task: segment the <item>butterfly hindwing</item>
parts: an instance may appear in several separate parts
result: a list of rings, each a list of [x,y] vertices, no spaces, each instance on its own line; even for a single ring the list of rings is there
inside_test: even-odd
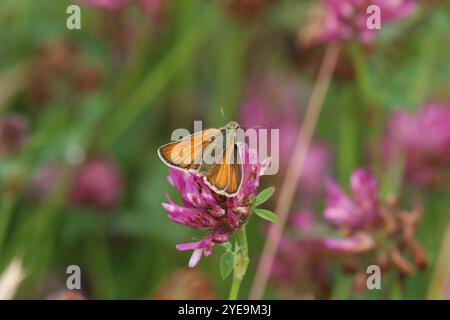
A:
[[[205,181],[215,192],[229,196],[234,196],[239,190],[242,180],[242,166],[238,146],[235,142],[235,140],[230,138],[224,151],[222,163],[214,164],[205,177]]]
[[[233,151],[233,162],[230,166],[230,176],[228,184],[226,191],[229,194],[234,194],[238,192],[243,179],[242,172],[242,164],[239,151],[239,148],[237,144],[234,144]]]

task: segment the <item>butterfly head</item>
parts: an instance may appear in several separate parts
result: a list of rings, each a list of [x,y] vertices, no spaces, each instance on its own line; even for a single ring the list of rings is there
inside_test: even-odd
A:
[[[240,128],[241,127],[239,123],[234,121],[230,121],[226,126],[226,128],[232,130],[236,130]]]

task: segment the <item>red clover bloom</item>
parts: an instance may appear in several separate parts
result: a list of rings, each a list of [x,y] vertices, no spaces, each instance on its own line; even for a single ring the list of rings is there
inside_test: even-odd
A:
[[[416,0],[374,0],[370,1],[364,0],[320,0],[321,4],[310,18],[309,24],[304,29],[303,33],[303,38],[318,42],[337,42],[355,40],[361,41],[365,43],[369,43],[373,41],[378,31],[378,29],[368,27],[368,21],[372,14],[368,9],[370,5],[376,5],[380,10],[381,27],[387,23],[405,18],[414,12],[416,5]]]
[[[109,159],[99,157],[91,159],[82,164],[76,171],[73,179],[71,191],[71,201],[76,204],[91,206],[101,210],[109,209],[117,205],[120,199],[122,191],[122,180],[115,163]]]
[[[324,246],[330,251],[347,258],[344,265],[349,272],[359,270],[355,264],[358,256],[375,254],[374,262],[382,268],[394,267],[402,275],[408,275],[414,273],[414,265],[419,269],[425,268],[426,264],[425,252],[423,248],[415,238],[415,231],[421,215],[420,210],[416,209],[409,212],[399,209],[397,199],[393,196],[384,204],[378,198],[379,191],[376,179],[368,171],[361,169],[356,169],[351,176],[350,183],[353,197],[348,197],[335,182],[330,180],[327,187],[326,207],[324,213],[326,221],[341,232],[342,237],[324,237],[323,242]],[[406,257],[410,257],[412,264]]]
[[[394,160],[399,153],[404,159],[406,168],[406,175],[408,179],[416,184],[424,186],[439,186],[445,183],[448,179],[450,172],[449,168],[450,162],[450,106],[435,103],[424,105],[415,115],[406,111],[397,111],[391,117],[388,123],[384,139],[385,152],[388,163]]]
[[[18,151],[24,143],[28,135],[28,124],[25,118],[18,114],[7,114],[0,118],[0,158],[5,155]]]
[[[178,250],[194,250],[189,263],[190,268],[196,266],[202,256],[210,256],[214,245],[227,242],[232,233],[248,221],[250,201],[259,185],[259,179],[269,164],[269,159],[260,162],[257,158],[256,151],[250,150],[245,144],[242,149],[243,159],[243,181],[239,193],[233,197],[227,197],[214,193],[204,182],[202,178],[194,174],[175,169],[169,169],[168,181],[180,194],[183,206],[177,205],[167,193],[168,203],[162,203],[163,208],[167,211],[169,219],[177,223],[200,230],[209,231],[208,235],[199,241],[180,244],[176,246]]]

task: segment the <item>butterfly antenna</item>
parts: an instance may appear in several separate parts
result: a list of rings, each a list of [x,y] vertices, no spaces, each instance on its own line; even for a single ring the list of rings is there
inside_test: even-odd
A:
[[[255,129],[266,128],[266,125],[256,125],[252,126],[241,126],[242,129],[246,130],[251,129]]]
[[[258,129],[261,128],[266,128],[266,125],[262,124],[258,125],[256,125],[249,127],[252,128]]]
[[[225,115],[223,107],[221,107],[220,110],[223,117],[226,121],[230,121],[229,120]]]

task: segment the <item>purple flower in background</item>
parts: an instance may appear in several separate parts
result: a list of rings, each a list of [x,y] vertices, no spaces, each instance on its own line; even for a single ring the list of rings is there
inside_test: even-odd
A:
[[[0,158],[5,155],[18,151],[24,143],[28,135],[28,124],[26,120],[22,115],[16,114],[7,114],[0,117]]]
[[[299,183],[299,189],[300,193],[304,193],[311,196],[319,194],[323,191],[327,177],[329,173],[331,158],[331,154],[329,149],[324,143],[313,142],[310,146],[305,160],[304,167],[300,176]]]
[[[424,106],[415,114],[404,111],[397,111],[391,117],[388,123],[384,140],[386,159],[388,163],[395,160],[398,155],[404,157],[406,168],[406,175],[409,180],[417,184],[425,186],[438,186],[448,181],[450,161],[450,107],[443,104],[428,104]]]
[[[30,194],[32,198],[39,200],[44,198],[48,194],[52,192],[56,186],[61,180],[64,174],[64,166],[59,163],[49,163],[39,168],[39,169],[33,177],[29,188]]]
[[[326,268],[326,252],[320,238],[314,238],[309,234],[317,223],[312,212],[306,210],[302,210],[291,215],[288,235],[284,235],[281,240],[277,255],[272,268],[271,279],[285,299],[325,299],[329,297],[330,291],[330,283]]]
[[[325,238],[323,242],[324,246],[328,249],[337,253],[350,253],[354,254],[366,252],[374,248],[375,244],[374,238],[369,234],[365,232],[358,232],[353,235],[345,238],[340,239],[336,238]]]
[[[372,13],[367,13],[367,9],[369,5],[375,5],[379,7],[381,12],[381,20],[382,26],[387,23],[407,17],[415,10],[416,4],[416,0],[374,0],[370,1],[362,0],[321,0],[324,12],[322,18],[322,29],[320,33],[319,39],[326,42],[343,41],[355,39],[360,40],[366,43],[373,41],[378,31],[377,29],[372,30],[367,27],[367,21]]]
[[[88,5],[93,7],[97,7],[112,10],[116,10],[120,9],[125,5],[131,1],[129,0],[77,0],[79,3]]]
[[[350,182],[353,198],[348,197],[336,183],[330,179],[327,184],[326,205],[324,213],[324,217],[331,225],[339,227],[344,227],[355,229],[359,229],[369,225],[375,225],[380,219],[378,208],[377,191],[378,193],[377,183],[374,177],[368,171],[361,169],[357,169],[351,174]]]
[[[44,108],[56,97],[55,86],[63,86],[70,90],[70,94],[79,97],[84,97],[98,89],[102,81],[102,72],[87,57],[81,54],[79,47],[74,44],[63,40],[48,43],[44,45],[32,56],[26,72],[26,88],[25,93],[29,105],[34,108]]]
[[[311,229],[314,225],[316,222],[313,213],[307,210],[302,210],[300,211],[295,213],[291,215],[290,220],[290,224],[293,228],[294,229],[300,231],[307,231]]]
[[[216,194],[204,182],[202,177],[175,169],[169,169],[168,181],[180,194],[183,206],[178,205],[172,201],[170,195],[166,194],[169,203],[162,203],[163,208],[167,211],[169,219],[175,222],[195,229],[209,231],[208,235],[199,241],[177,245],[177,250],[194,250],[189,263],[190,268],[196,266],[202,256],[210,256],[214,245],[226,242],[236,229],[247,222],[249,215],[249,206],[251,197],[255,195],[255,192],[259,185],[259,179],[269,164],[269,160],[256,161],[256,151],[250,150],[244,144],[242,152],[244,161],[243,168],[243,181],[239,193],[233,197],[227,197]]]
[[[88,160],[79,167],[74,173],[70,197],[72,202],[79,205],[91,206],[97,209],[102,210],[109,209],[117,205],[120,199],[122,191],[122,180],[116,165],[111,159],[96,157]]]
[[[379,191],[376,179],[371,173],[363,169],[357,169],[351,174],[350,185],[352,192],[352,197],[347,196],[338,185],[330,179],[327,185],[326,206],[324,210],[324,218],[331,226],[340,230],[342,237],[323,237],[323,243],[324,247],[335,254],[344,256],[348,259],[345,267],[350,270],[359,270],[355,265],[355,256],[360,255],[369,256],[374,255],[374,262],[382,268],[393,267],[401,274],[408,275],[414,273],[414,266],[421,270],[426,267],[426,261],[425,252],[421,245],[415,240],[415,231],[421,216],[421,212],[418,208],[411,211],[401,210],[395,197],[390,198],[386,203],[379,201],[378,196]],[[405,258],[405,255],[410,255],[412,262]],[[354,279],[362,279],[360,275]]]

